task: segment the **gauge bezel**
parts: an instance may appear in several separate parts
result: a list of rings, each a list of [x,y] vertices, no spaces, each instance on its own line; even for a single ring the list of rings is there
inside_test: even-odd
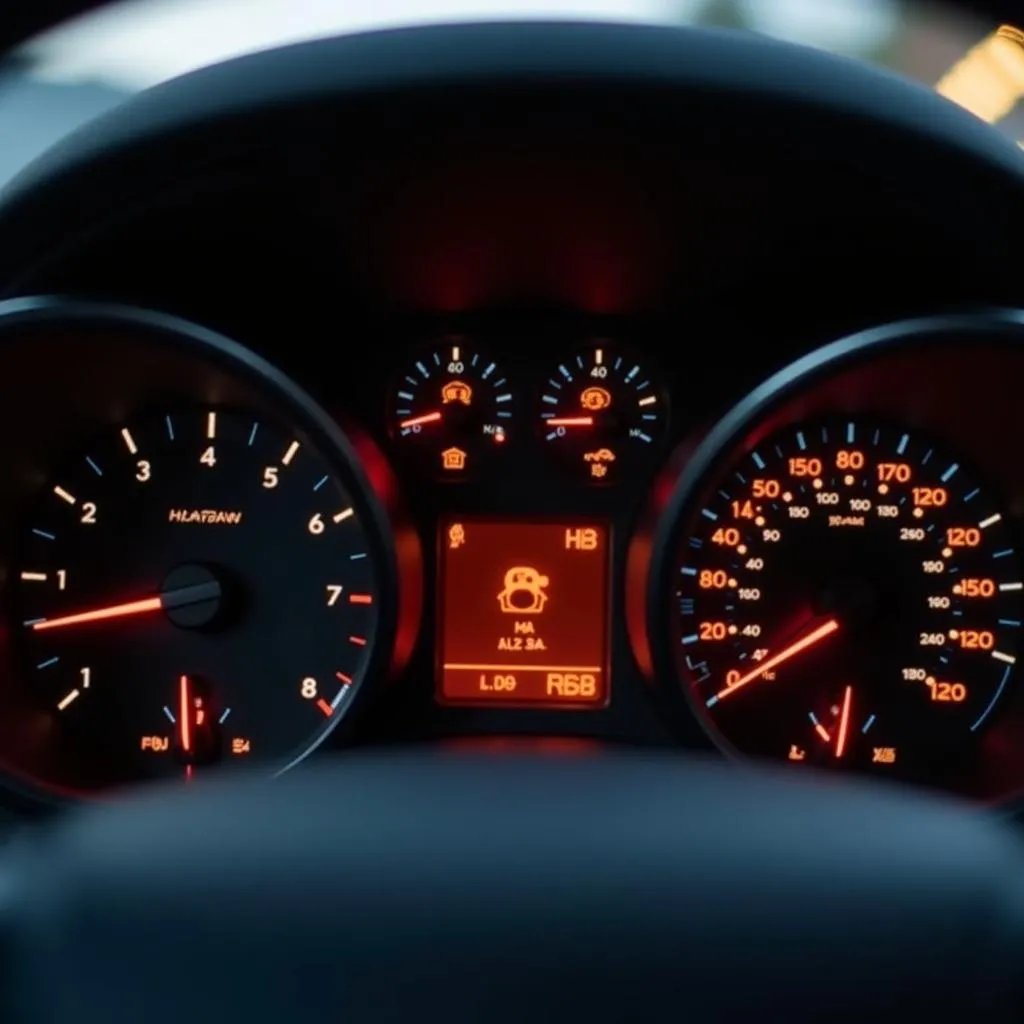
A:
[[[305,760],[341,729],[348,728],[368,689],[391,675],[396,638],[410,626],[404,621],[419,599],[407,591],[420,585],[418,567],[419,549],[394,535],[391,511],[375,489],[354,443],[306,391],[266,360],[222,334],[172,314],[128,305],[54,296],[36,296],[0,301],[0,342],[9,352],[12,345],[34,345],[47,337],[91,341],[104,331],[115,332],[121,341],[138,338],[145,346],[182,355],[207,367],[244,392],[259,398],[281,423],[290,423],[315,446],[350,494],[365,532],[379,596],[378,622],[372,648],[343,715],[318,731],[307,746],[285,763],[266,765],[268,776],[280,775]],[[5,783],[33,801],[58,805],[87,798],[103,798],[104,793],[82,793],[36,777],[4,758]],[[98,432],[145,410],[153,403],[149,396],[134,403],[129,395],[124,410],[111,411],[94,425]],[[44,476],[60,467],[43,466]],[[211,395],[209,401],[222,405],[220,396]],[[180,396],[179,401],[197,401],[194,396]],[[410,569],[405,587],[403,568]],[[74,454],[69,444],[64,454]]]
[[[699,499],[722,473],[722,467],[751,452],[769,434],[798,422],[804,414],[794,409],[794,418],[777,418],[779,413],[798,403],[800,395],[840,375],[880,357],[931,347],[963,347],[966,338],[1000,347],[1020,347],[1024,339],[1024,311],[1009,309],[959,313],[908,319],[870,328],[830,343],[784,367],[744,398],[711,429],[682,468],[668,471],[677,477],[655,488],[655,500],[634,540],[637,562],[646,550],[646,580],[640,584],[640,606],[634,608],[634,619],[640,619],[631,630],[639,663],[647,665],[663,700],[698,723],[712,746],[740,763],[766,763],[736,749],[694,699],[691,688],[680,678],[673,654],[674,642],[670,596],[674,589],[674,576],[681,542]],[[889,416],[885,409],[875,409],[870,402],[832,410],[835,416]]]

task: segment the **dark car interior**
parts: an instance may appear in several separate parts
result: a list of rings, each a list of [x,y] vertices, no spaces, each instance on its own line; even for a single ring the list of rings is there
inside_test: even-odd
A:
[[[1024,656],[1024,285],[1024,153],[1012,140],[934,91],[863,63],[749,33],[591,22],[513,21],[428,26],[331,37],[241,56],[145,90],[69,135],[0,190],[0,819],[0,1019],[14,1021],[466,1021],[713,1021],[1018,1020],[1024,1011],[1024,686],[1015,662]],[[91,5],[44,2],[0,13],[3,50]],[[994,30],[1020,12],[965,3]]]

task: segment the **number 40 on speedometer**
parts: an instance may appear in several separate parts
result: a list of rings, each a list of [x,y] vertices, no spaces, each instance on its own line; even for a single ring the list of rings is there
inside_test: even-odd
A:
[[[997,503],[958,461],[924,439],[870,422],[806,423],[770,436],[709,485],[679,548],[675,619],[678,664],[696,706],[729,745],[750,755],[913,776],[928,769],[985,726],[1012,678],[1021,627],[1021,568],[1010,532]]]

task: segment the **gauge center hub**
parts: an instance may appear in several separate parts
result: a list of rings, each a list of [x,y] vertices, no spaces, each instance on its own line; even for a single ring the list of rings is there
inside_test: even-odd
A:
[[[852,627],[864,627],[879,617],[883,610],[890,602],[886,601],[882,589],[865,576],[851,576],[833,578],[822,587],[814,604],[815,611],[823,617],[834,615],[839,616]]]
[[[159,589],[163,611],[168,620],[178,627],[186,629],[200,629],[223,623],[224,619],[226,588],[222,573],[207,565],[186,563],[170,570]]]

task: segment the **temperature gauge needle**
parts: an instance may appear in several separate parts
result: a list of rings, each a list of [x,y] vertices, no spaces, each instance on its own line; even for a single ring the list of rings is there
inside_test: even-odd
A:
[[[713,699],[715,703],[734,693],[761,676],[814,646],[839,629],[839,621],[831,619],[817,627],[776,654],[759,663],[757,667],[744,675],[717,693]]]
[[[221,584],[214,580],[165,591],[156,596],[87,610],[69,615],[34,622],[31,627],[35,632],[70,626],[137,616],[198,603],[218,600],[221,595]]]
[[[436,411],[400,421],[398,426],[402,429],[406,429],[441,421],[442,415],[440,411]]]

